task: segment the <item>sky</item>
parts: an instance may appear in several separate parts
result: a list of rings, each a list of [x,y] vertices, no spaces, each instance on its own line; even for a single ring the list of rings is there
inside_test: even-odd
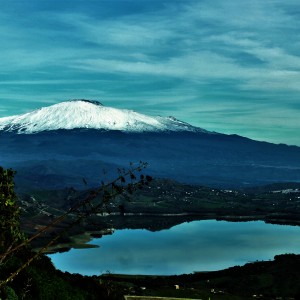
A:
[[[97,99],[107,106],[130,109],[149,115],[172,116],[208,130],[231,134],[237,134],[254,139],[300,146],[299,132],[300,128],[300,4],[298,0],[213,0],[43,0],[0,0],[0,117],[16,115],[71,99]]]

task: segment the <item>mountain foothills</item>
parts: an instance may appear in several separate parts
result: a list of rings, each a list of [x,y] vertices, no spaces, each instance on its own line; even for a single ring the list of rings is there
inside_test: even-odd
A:
[[[223,188],[236,188],[267,184],[271,184],[275,182],[300,181],[300,148],[295,146],[279,145],[256,141],[236,135],[228,135],[207,131],[171,117],[151,117],[128,110],[122,110],[103,106],[100,102],[87,100],[71,100],[20,115],[0,119],[0,165],[17,169],[16,181],[18,189],[31,188],[58,189],[67,187],[86,188],[82,179],[91,187],[98,185],[100,180],[113,178],[115,174],[107,171],[128,167],[130,162],[149,162],[148,173],[156,177],[173,179],[185,183],[201,184]]]

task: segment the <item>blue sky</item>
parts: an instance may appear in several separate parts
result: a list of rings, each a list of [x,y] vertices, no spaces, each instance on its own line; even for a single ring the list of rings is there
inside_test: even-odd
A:
[[[88,0],[20,0],[0,1],[1,8],[0,15],[0,117],[23,113],[44,106],[75,98],[97,99],[107,106],[132,109],[145,114],[167,116],[172,115],[177,118],[206,129],[226,133],[235,133],[255,139],[274,142],[300,145],[299,131],[300,127],[300,40],[299,36],[300,20],[300,4],[298,0],[248,0],[197,0]]]

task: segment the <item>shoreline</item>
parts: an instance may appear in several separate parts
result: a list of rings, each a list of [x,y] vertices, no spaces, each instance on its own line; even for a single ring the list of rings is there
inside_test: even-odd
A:
[[[179,224],[186,222],[210,220],[232,222],[242,222],[261,221],[267,224],[295,226],[300,226],[300,220],[293,220],[285,218],[257,215],[243,215],[237,216],[225,215],[221,216],[216,214],[182,213],[175,214],[175,213],[170,214],[138,213],[128,213],[122,216],[118,213],[114,213],[106,216],[98,216],[100,219],[110,217],[116,219],[115,221],[133,221],[132,225],[136,222],[130,218],[137,218],[146,216],[156,218],[162,218],[168,224],[159,224],[155,229],[148,227],[146,221],[144,226],[130,226],[130,224],[126,223],[115,224],[115,226],[110,228],[105,228],[97,230],[84,230],[80,233],[69,236],[70,241],[63,243],[59,243],[50,247],[44,254],[52,254],[66,252],[72,249],[76,249],[97,248],[97,245],[87,244],[95,238],[100,238],[104,235],[113,234],[114,230],[131,229],[144,229],[152,231],[158,231],[164,229],[168,229]],[[34,251],[38,251],[41,247],[41,245],[34,248]],[[172,221],[169,224],[168,221]]]

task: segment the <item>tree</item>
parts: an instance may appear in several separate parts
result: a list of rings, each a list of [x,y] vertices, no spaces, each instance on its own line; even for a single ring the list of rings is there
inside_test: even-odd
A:
[[[20,209],[16,202],[17,198],[16,194],[14,190],[14,178],[15,172],[11,169],[6,170],[0,167],[0,229],[0,253],[4,253],[18,243],[25,239],[20,229],[19,216],[20,218]]]
[[[24,236],[20,229],[20,224],[19,220],[20,216],[20,209],[16,202],[17,198],[16,194],[14,190],[14,178],[15,172],[11,169],[6,170],[0,167],[0,274],[9,262],[9,251],[18,244],[25,240]],[[14,295],[14,290],[9,287],[1,287],[0,294],[8,299],[17,299],[16,295]]]

